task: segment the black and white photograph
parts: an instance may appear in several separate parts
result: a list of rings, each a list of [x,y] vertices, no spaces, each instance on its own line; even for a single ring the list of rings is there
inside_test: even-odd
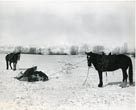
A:
[[[0,110],[135,110],[135,60],[136,62],[135,53],[136,50],[135,45],[135,0],[0,0]]]

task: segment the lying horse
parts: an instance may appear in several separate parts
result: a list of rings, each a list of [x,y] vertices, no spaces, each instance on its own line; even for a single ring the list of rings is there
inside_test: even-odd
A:
[[[35,67],[29,68],[20,76],[18,77],[14,77],[17,79],[21,81],[26,81],[30,82],[39,81],[47,81],[48,80],[48,76],[44,73],[40,71],[35,71],[37,70],[37,66],[33,66]]]
[[[113,71],[118,69],[122,69],[123,75],[122,87],[125,87],[127,83],[126,84],[127,80],[127,76],[128,78],[127,71],[128,67],[129,69],[129,84],[132,85],[133,85],[133,71],[132,62],[130,58],[130,57],[127,56],[122,54],[116,55],[102,55],[90,52],[88,53],[86,52],[88,64],[88,67],[91,67],[91,64],[93,64],[95,68],[98,72],[99,76],[99,82],[98,87],[102,87],[103,85],[103,81],[102,72],[109,71]]]
[[[13,53],[7,54],[5,58],[6,62],[6,69],[9,69],[9,64],[10,66],[11,70],[12,68],[11,62],[12,64],[13,62],[13,70],[16,70],[17,61],[20,60],[20,52],[16,52],[18,53]]]

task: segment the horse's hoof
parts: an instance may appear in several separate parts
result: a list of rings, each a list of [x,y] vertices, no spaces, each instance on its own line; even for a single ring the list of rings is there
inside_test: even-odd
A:
[[[103,87],[103,84],[99,84],[98,87]]]
[[[126,88],[128,86],[121,86],[122,88]]]
[[[120,87],[124,88],[127,87],[127,81],[125,80],[122,82],[121,83]]]
[[[134,83],[132,82],[128,84],[131,86],[134,86]]]

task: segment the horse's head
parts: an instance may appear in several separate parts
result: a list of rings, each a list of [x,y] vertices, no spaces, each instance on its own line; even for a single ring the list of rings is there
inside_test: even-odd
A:
[[[17,52],[16,54],[17,58],[17,60],[20,60],[20,56],[21,52]]]
[[[85,52],[86,56],[87,54],[87,59],[88,67],[91,67],[92,63],[92,52]]]

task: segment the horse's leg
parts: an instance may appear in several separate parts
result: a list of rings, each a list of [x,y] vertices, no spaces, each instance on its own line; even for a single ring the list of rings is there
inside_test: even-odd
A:
[[[13,62],[10,62],[9,64],[11,69],[12,69],[12,65],[10,64]]]
[[[15,70],[16,70],[16,63],[13,63],[14,68],[12,69]]]
[[[9,68],[9,64],[8,60],[6,60],[6,64],[7,68],[6,67],[7,71]]]
[[[122,88],[126,87],[127,83],[127,77],[128,77],[126,69],[122,69],[123,76],[123,80],[121,86]]]
[[[100,71],[98,71],[99,77],[99,82],[98,87],[102,87],[103,85],[103,81],[102,72]]]

